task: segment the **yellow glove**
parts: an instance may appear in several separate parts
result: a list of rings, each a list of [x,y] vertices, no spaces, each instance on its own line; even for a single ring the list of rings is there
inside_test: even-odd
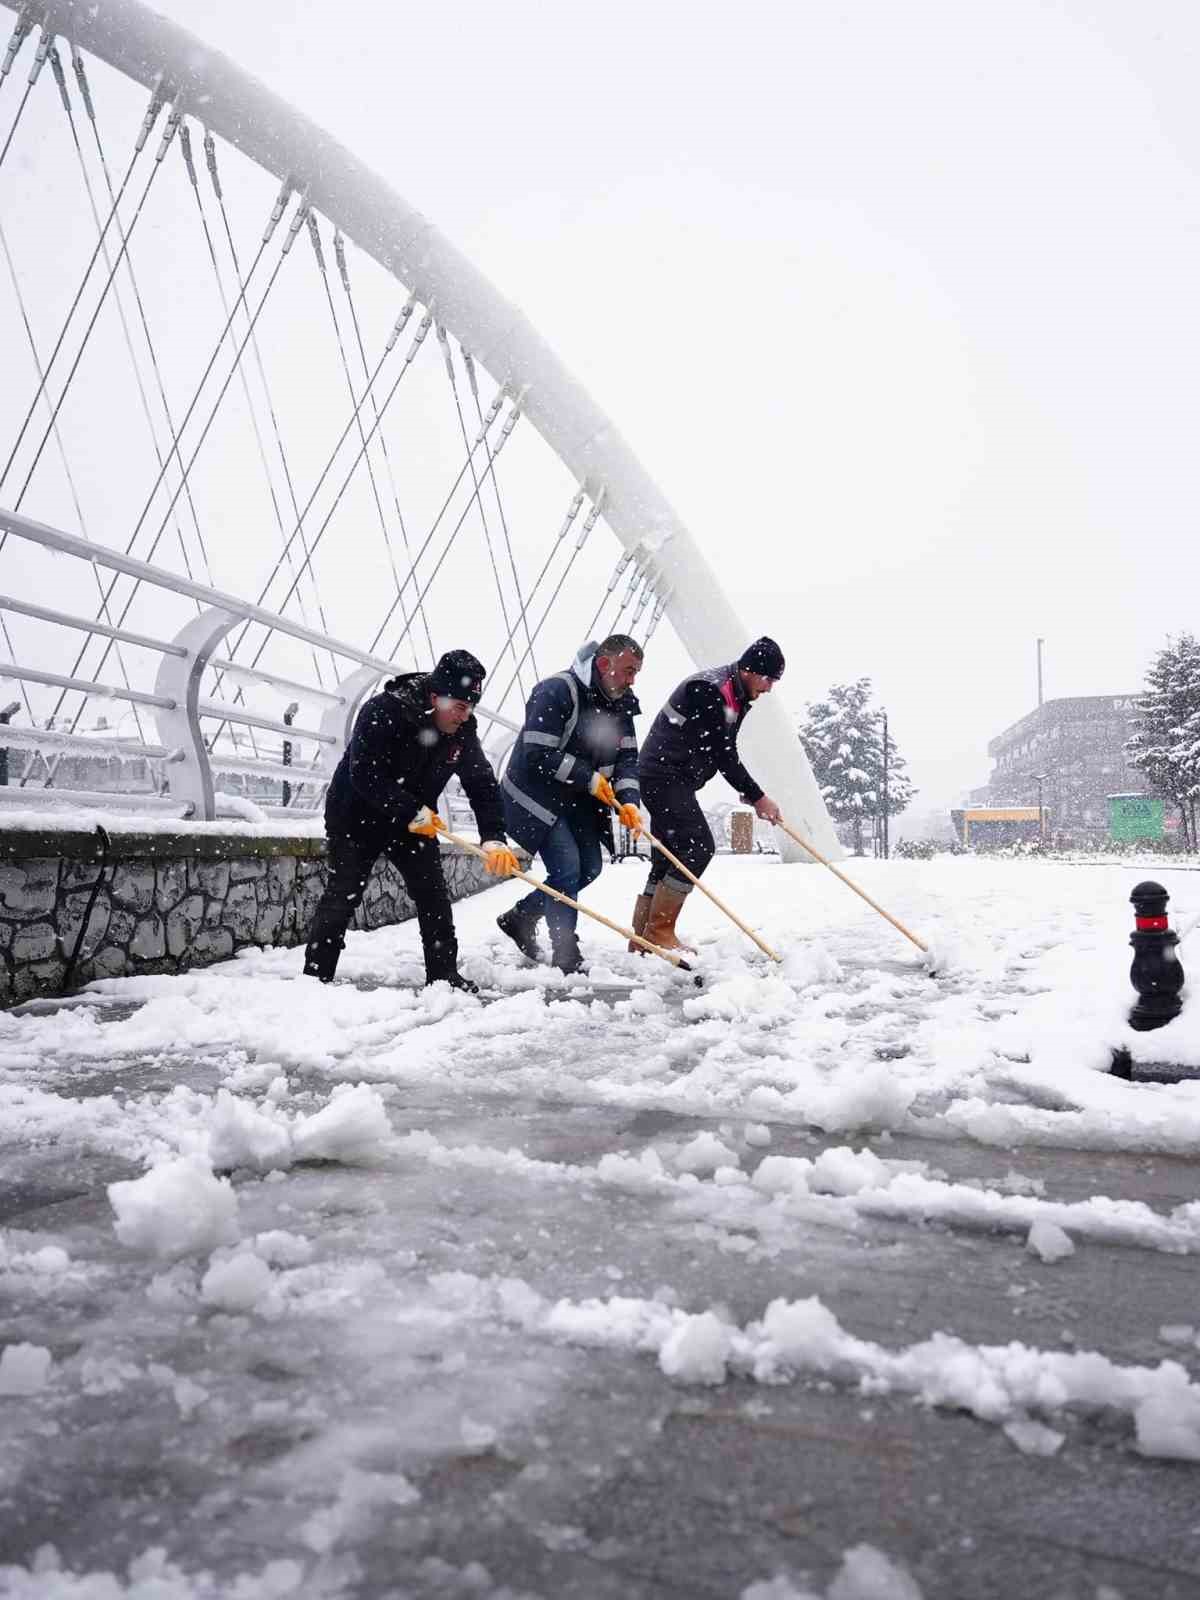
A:
[[[616,805],[616,796],[609,779],[598,771],[593,777],[589,786],[591,794],[604,805],[611,807]]]
[[[643,825],[639,807],[631,802],[626,802],[619,806],[618,815],[621,825],[630,830],[636,837],[642,830]]]
[[[448,832],[447,825],[441,817],[428,806],[423,806],[409,825],[409,831],[430,838],[435,838],[438,833]]]
[[[495,841],[486,841],[481,847],[485,854],[484,868],[490,873],[504,878],[520,871],[518,859],[511,849]]]

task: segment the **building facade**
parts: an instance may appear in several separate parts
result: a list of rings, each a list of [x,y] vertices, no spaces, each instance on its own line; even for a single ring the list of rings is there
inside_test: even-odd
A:
[[[971,806],[999,808],[1035,807],[1042,803],[1046,836],[1066,842],[1094,842],[1109,835],[1109,796],[1147,794],[1148,786],[1142,773],[1128,766],[1124,746],[1134,727],[1137,695],[1073,697],[1049,700],[988,742],[988,753],[995,765],[988,784],[970,793]]]

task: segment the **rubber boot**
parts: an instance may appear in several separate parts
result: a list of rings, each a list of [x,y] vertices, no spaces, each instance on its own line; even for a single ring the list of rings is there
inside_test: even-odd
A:
[[[636,900],[632,920],[632,926],[633,932],[644,937],[652,899],[651,894],[641,893]],[[632,953],[643,954],[647,953],[642,946],[631,940],[628,944],[628,950]]]
[[[665,882],[658,882],[650,905],[644,937],[652,943],[666,950],[694,953],[694,948],[676,938],[675,923],[688,897],[670,888]]]

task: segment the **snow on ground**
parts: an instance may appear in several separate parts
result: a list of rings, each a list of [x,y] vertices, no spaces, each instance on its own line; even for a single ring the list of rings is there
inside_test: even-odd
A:
[[[256,1423],[290,1429],[287,1465],[260,1469],[298,1508],[232,1587],[153,1549],[93,1573],[31,1548],[0,1574],[0,1591],[31,1597],[340,1594],[348,1580],[337,1562],[381,1513],[418,1516],[412,1465],[440,1448],[478,1452],[532,1422],[582,1350],[653,1362],[663,1384],[706,1391],[736,1382],[772,1388],[816,1377],[866,1395],[893,1394],[982,1419],[1025,1455],[1053,1457],[1068,1436],[1067,1413],[1116,1418],[1136,1452],[1176,1461],[1200,1461],[1200,1388],[1176,1355],[1199,1344],[1191,1322],[1149,1331],[1174,1352],[1149,1364],[1016,1342],[972,1343],[946,1327],[908,1342],[858,1338],[815,1293],[772,1292],[772,1271],[801,1235],[853,1236],[878,1219],[1013,1236],[1039,1266],[1061,1274],[1074,1251],[1112,1245],[1182,1257],[1200,1253],[1200,1201],[1162,1210],[1114,1195],[1059,1201],[1019,1171],[1021,1149],[1200,1154],[1200,1082],[1134,1086],[1106,1075],[1111,1048],[1200,1068],[1200,1003],[1158,1036],[1127,1030],[1131,869],[963,859],[850,864],[850,872],[933,947],[936,968],[824,870],[721,857],[711,882],[784,956],[775,966],[696,895],[681,922],[698,944],[703,987],[658,961],[632,956],[604,929],[584,928],[588,982],[524,966],[493,924],[515,893],[503,887],[457,907],[463,969],[495,993],[488,1004],[438,986],[424,992],[414,925],[351,936],[336,986],[303,979],[301,951],[257,951],[193,975],[100,982],[81,1003],[0,1017],[0,1155],[109,1164],[107,1239],[0,1232],[0,1306],[16,1331],[0,1353],[0,1402],[11,1424],[0,1468],[0,1504],[88,1396],[114,1395],[189,1432],[197,1462],[211,1459],[246,1407],[227,1360],[248,1343],[292,1368],[323,1363],[326,1377],[300,1407],[254,1401]],[[465,1195],[499,1181],[527,1189],[530,1227],[554,1213],[568,1235],[604,1195],[656,1207],[718,1250],[761,1266],[764,1291],[740,1316],[662,1281],[643,1294],[569,1275],[536,1284],[515,1271],[439,1267],[421,1194]],[[533,1155],[503,1140],[506,1105],[707,1119],[684,1138],[652,1133],[577,1160]],[[847,1551],[828,1596],[920,1596],[909,1574],[866,1544]],[[962,1142],[1014,1151],[1006,1177],[950,1179],[939,1152]],[[606,870],[590,903],[623,921],[642,879],[639,867]],[[399,1440],[380,1431],[390,1387],[420,1373],[420,1399]],[[104,1295],[126,1306],[58,1348],[46,1330]],[[838,1141],[813,1156],[774,1153],[781,1131],[816,1129]],[[554,1492],[534,1474],[523,1486],[535,1527],[553,1527]],[[1200,877],[1162,871],[1182,922],[1200,900]],[[816,1592],[779,1573],[744,1591],[756,1600]],[[446,1578],[445,1593],[515,1594],[482,1574]],[[352,1376],[371,1351],[386,1352],[389,1378]],[[177,1352],[201,1326],[206,1342],[185,1361]],[[399,1244],[391,1208],[413,1206]],[[444,1122],[457,1104],[475,1133]],[[908,1159],[890,1156],[888,1137],[904,1138]],[[412,1104],[429,1104],[428,1127],[413,1122]]]
[[[583,939],[594,985],[636,984],[638,992],[615,1004],[589,1001],[584,983],[524,965],[493,923],[513,891],[500,889],[457,908],[465,971],[503,996],[491,1006],[440,988],[421,991],[414,925],[351,936],[337,985],[327,989],[302,978],[299,950],[258,951],[187,976],[103,981],[91,992],[109,1004],[5,1018],[0,1027],[0,1111],[9,1127],[42,1138],[60,1131],[144,1159],[203,1141],[216,1106],[186,1093],[120,1110],[107,1098],[82,1109],[69,1093],[72,1072],[109,1061],[206,1057],[220,1069],[225,1087],[283,1117],[297,1094],[344,1082],[403,1087],[427,1081],[450,1093],[482,1090],[812,1125],[832,1133],[887,1129],[986,1142],[1192,1153],[1200,1149],[1200,1083],[1132,1087],[1106,1075],[1112,1046],[1124,1044],[1137,1062],[1160,1059],[1200,1068],[1200,1006],[1190,1006],[1165,1033],[1137,1035],[1127,1028],[1131,871],[945,858],[931,862],[852,862],[852,871],[933,947],[938,970],[931,977],[919,952],[825,871],[726,857],[712,869],[715,889],[750,915],[784,960],[773,965],[696,894],[683,921],[701,946],[702,990],[662,962],[628,955],[608,931],[588,924]],[[591,903],[619,920],[630,911],[641,869],[627,864],[604,873]],[[1200,876],[1164,872],[1181,918],[1200,897]],[[29,1073],[39,1059],[54,1070]]]

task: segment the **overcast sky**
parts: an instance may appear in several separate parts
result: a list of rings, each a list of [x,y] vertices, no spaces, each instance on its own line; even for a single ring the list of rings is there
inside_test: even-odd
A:
[[[364,0],[351,10],[303,0],[157,0],[157,6],[251,70],[373,164],[524,310],[616,421],[718,568],[750,634],[775,632],[790,656],[785,691],[795,711],[837,679],[870,674],[927,806],[948,804],[987,776],[986,740],[1035,704],[1035,637],[1046,636],[1047,695],[1130,692],[1167,631],[1197,626],[1200,229],[1199,9],[1193,3],[818,3],[539,5],[526,0],[419,8]]]

